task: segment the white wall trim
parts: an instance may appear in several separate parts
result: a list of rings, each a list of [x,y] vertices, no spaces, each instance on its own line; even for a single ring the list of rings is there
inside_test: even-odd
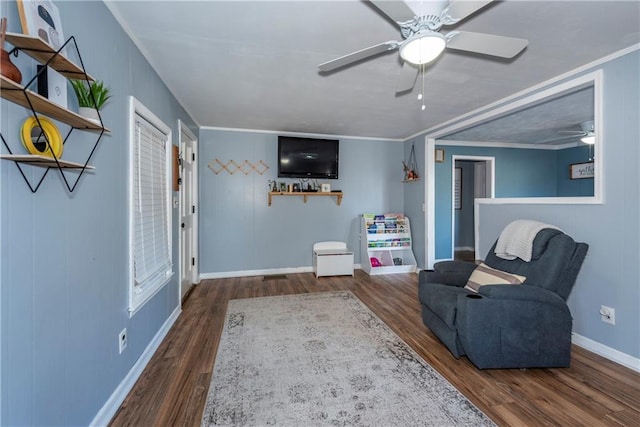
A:
[[[606,358],[607,359],[622,365],[637,372],[640,372],[640,359],[627,354],[613,348],[607,346],[575,333],[572,333],[572,343],[594,353]]]
[[[204,273],[200,274],[200,280],[213,279],[226,278],[245,277],[265,275],[286,274],[306,273],[313,272],[313,267],[310,266],[306,267],[293,267],[269,269],[255,270],[235,271]],[[361,269],[361,264],[354,264],[354,269]]]
[[[373,137],[361,136],[339,135],[330,134],[295,132],[285,131],[263,130],[253,129],[231,128],[208,126],[201,126],[199,130],[204,130],[223,131],[265,134],[291,136],[306,137],[318,137],[325,138],[327,137],[343,139],[351,139],[358,140],[395,142],[404,143],[406,139]]]
[[[107,426],[129,393],[165,337],[177,319],[181,311],[179,304],[161,327],[136,362],[99,411],[89,425],[92,426]]]
[[[467,118],[475,116],[487,111],[493,110],[500,106],[516,100],[531,93],[550,86],[579,74],[598,67],[606,63],[633,52],[640,49],[640,44],[636,44],[629,47],[613,53],[604,57],[581,66],[555,77],[491,103],[472,111],[444,122],[411,136],[405,139],[408,140],[423,133],[432,134],[441,134],[442,129]]]
[[[436,144],[438,146],[459,146],[482,147],[504,148],[521,149],[531,149],[555,151],[579,146],[582,144],[575,142],[567,143],[559,145],[551,145],[527,143],[493,142],[481,141],[483,142],[446,140],[438,140]]]

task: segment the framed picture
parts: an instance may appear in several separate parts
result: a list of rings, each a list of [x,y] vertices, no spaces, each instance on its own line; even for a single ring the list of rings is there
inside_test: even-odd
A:
[[[331,188],[330,184],[321,184],[321,192],[331,192]]]
[[[574,163],[569,166],[569,176],[571,180],[579,179],[594,178],[594,162],[587,162],[583,163]]]
[[[445,161],[445,150],[443,149],[435,149],[435,162],[437,162],[441,163]]]
[[[17,4],[23,33],[32,36],[40,38],[54,49],[58,51],[65,41],[63,34],[59,13],[57,7],[49,0],[17,0]]]
[[[454,200],[454,207],[457,211],[461,209],[462,187],[462,168],[455,167],[454,190],[453,194]]]
[[[59,13],[57,7],[49,0],[17,0],[17,4],[23,33],[27,35],[39,38],[56,50],[60,49],[65,41],[63,34]],[[38,69],[38,93],[66,109],[67,107],[67,79],[49,67],[43,70]],[[60,53],[65,54],[64,49]]]

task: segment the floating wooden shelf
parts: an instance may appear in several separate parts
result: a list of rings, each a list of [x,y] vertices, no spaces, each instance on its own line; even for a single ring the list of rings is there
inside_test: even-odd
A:
[[[2,159],[10,160],[15,162],[29,164],[34,166],[58,168],[58,167],[66,169],[94,169],[94,167],[80,163],[67,161],[59,159],[57,163],[53,158],[39,155],[26,155],[6,154],[2,154],[0,157]]]
[[[416,182],[420,181],[420,178],[413,178],[415,179],[404,180],[401,182],[405,183]]]
[[[95,168],[87,165],[105,131],[110,132],[100,123],[96,123],[83,117],[76,113],[58,105],[50,100],[27,88],[33,85],[36,80],[35,76],[28,80],[26,87],[0,75],[0,97],[27,109],[37,118],[41,115],[46,116],[65,124],[71,128],[64,141],[70,136],[74,129],[99,133],[92,149],[85,163],[72,162],[41,155],[28,155],[14,154],[0,131],[0,137],[3,144],[9,153],[0,155],[0,159],[13,161],[32,193],[37,191],[48,173],[49,169],[58,169],[69,192],[73,192],[85,170]],[[81,66],[78,66],[39,38],[15,33],[5,34],[7,41],[13,45],[15,52],[23,52],[43,65],[47,66],[68,78],[95,81],[85,72],[81,57],[74,37],[70,37],[64,44],[68,48],[73,47],[77,53]],[[34,185],[23,170],[21,164],[47,168]],[[73,182],[68,180],[64,170],[72,170],[78,173]]]
[[[46,65],[49,60],[48,66],[68,78],[73,79],[85,79],[85,75],[90,81],[94,81],[94,78],[89,75],[80,67],[63,55],[58,53],[48,44],[38,37],[15,33],[5,33],[6,41],[41,63]]]
[[[342,192],[268,192],[268,206],[271,206],[273,196],[292,196],[303,197],[305,204],[308,197],[327,196],[336,196],[337,205],[340,206],[342,200],[343,194]]]
[[[33,110],[38,113],[45,115],[75,128],[88,131],[102,131],[103,127],[83,117],[76,113],[66,109],[44,97],[3,76],[0,76],[0,96],[30,110],[33,105]],[[106,128],[103,130],[110,132]]]

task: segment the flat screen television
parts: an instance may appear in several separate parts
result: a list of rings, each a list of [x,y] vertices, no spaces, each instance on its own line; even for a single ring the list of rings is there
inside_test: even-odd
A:
[[[287,178],[307,178],[330,179],[338,179],[339,151],[339,140],[307,138],[284,136],[278,136],[278,177]]]

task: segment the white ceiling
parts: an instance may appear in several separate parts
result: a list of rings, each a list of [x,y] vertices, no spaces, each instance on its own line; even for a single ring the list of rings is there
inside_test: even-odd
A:
[[[422,90],[422,75],[411,93],[396,96],[395,86],[402,65],[396,50],[326,75],[319,74],[318,64],[366,47],[390,40],[402,40],[397,27],[367,1],[300,1],[106,1],[107,5],[176,97],[200,126],[402,139],[640,42],[640,1],[526,1],[514,0],[495,2],[453,28],[529,39],[528,48],[513,60],[491,59],[478,55],[447,51],[424,73],[425,111],[421,111],[416,95]],[[563,117],[564,112],[576,112],[564,104],[555,114],[557,129],[575,128],[577,117]],[[513,133],[509,138],[520,139]]]

